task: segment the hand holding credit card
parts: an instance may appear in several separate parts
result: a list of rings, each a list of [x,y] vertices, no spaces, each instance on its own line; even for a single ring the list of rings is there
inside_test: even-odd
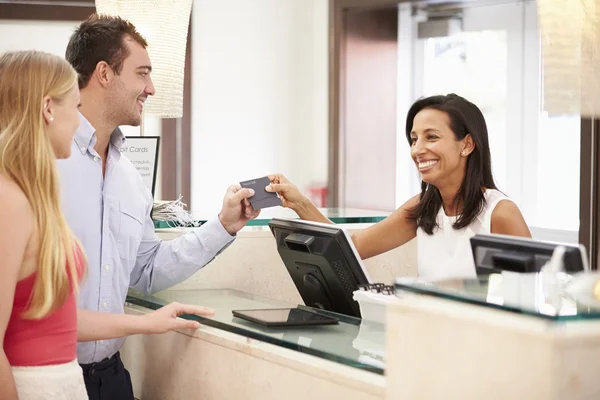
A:
[[[278,197],[276,193],[268,193],[265,189],[271,182],[267,176],[263,177],[241,182],[240,185],[244,188],[249,188],[253,189],[255,193],[252,197],[248,198],[252,206],[255,210],[282,205],[280,198]]]

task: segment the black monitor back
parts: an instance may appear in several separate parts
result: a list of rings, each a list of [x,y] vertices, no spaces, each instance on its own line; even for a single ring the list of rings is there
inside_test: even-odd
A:
[[[369,283],[369,279],[362,267],[360,259],[356,255],[350,242],[342,229],[334,225],[319,224],[298,220],[289,220],[273,218],[268,224],[275,238],[278,251],[293,281],[306,305],[356,317],[361,317],[358,303],[353,298],[353,292],[359,289],[359,285]]]
[[[490,234],[477,234],[470,239],[477,274],[487,274],[508,271],[526,273],[539,272],[546,263],[550,260],[555,249],[561,245],[565,247],[564,262],[566,273],[574,273],[590,269],[584,245],[568,244],[563,244],[504,235]]]

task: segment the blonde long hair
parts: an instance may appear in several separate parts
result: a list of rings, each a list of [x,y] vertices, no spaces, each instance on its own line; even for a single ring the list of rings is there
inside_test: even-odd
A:
[[[58,102],[63,101],[65,97],[77,84],[77,74],[67,61],[58,57],[41,51],[7,52],[0,57],[0,173],[17,183],[28,199],[34,213],[40,239],[40,247],[37,274],[29,304],[24,318],[41,319],[64,304],[72,288],[78,293],[78,279],[77,262],[83,263],[83,250],[67,224],[61,211],[59,182],[55,154],[48,136],[45,131],[45,123],[42,112],[44,97],[48,96]]]

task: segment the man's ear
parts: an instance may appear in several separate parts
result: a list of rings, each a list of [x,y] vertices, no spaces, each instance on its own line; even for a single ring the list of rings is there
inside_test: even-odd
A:
[[[94,71],[94,74],[99,84],[104,87],[108,86],[114,75],[114,72],[110,66],[104,61],[98,62]]]
[[[52,100],[49,96],[45,96],[43,100],[42,107],[42,114],[46,124],[48,125],[52,123],[54,120],[54,115],[53,117],[54,109],[54,105]]]

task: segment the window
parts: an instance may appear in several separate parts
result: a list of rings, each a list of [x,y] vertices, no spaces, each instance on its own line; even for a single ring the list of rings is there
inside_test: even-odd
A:
[[[542,111],[541,58],[536,5],[534,1],[489,5],[471,5],[462,10],[463,32],[449,36],[418,40],[415,35],[401,35],[407,28],[400,25],[399,46],[410,46],[412,50],[412,90],[399,94],[398,126],[398,140],[404,140],[404,121],[408,108],[418,97],[454,92],[472,101],[480,107],[486,119],[489,133],[494,177],[499,188],[518,204],[535,238],[578,243],[579,217],[580,115],[549,116]],[[415,177],[415,169],[404,162],[408,148],[407,144],[403,155],[398,154],[398,171],[413,168],[410,172],[398,173],[398,184],[415,192],[419,190]],[[406,191],[397,190],[397,205],[406,200]],[[406,9],[400,8],[399,21],[407,22]],[[406,60],[401,60],[399,74],[406,72]],[[411,30],[415,32],[416,22],[413,17]]]
[[[507,90],[507,46],[506,31],[465,32],[448,37],[425,39],[423,93],[423,97],[439,94],[456,93],[475,103],[483,112],[487,124],[493,163],[493,171],[497,185],[501,188],[506,187],[506,172]]]

